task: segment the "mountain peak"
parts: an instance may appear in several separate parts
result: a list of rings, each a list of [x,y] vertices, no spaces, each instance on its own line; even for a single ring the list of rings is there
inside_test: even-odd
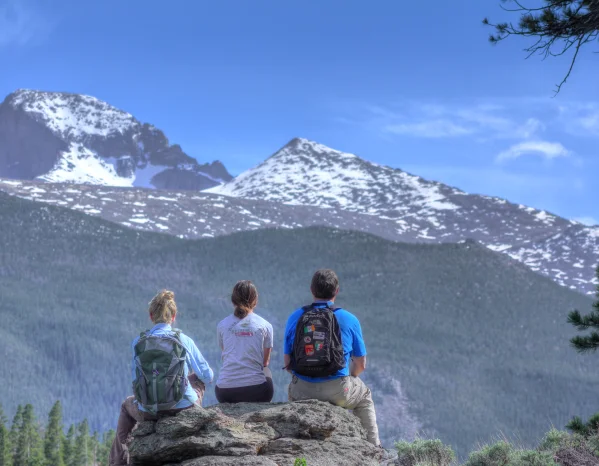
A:
[[[14,108],[24,111],[37,121],[46,125],[49,129],[60,137],[67,140],[76,141],[89,136],[98,136],[105,137],[115,133],[122,134],[140,123],[132,115],[92,96],[69,93],[44,91],[25,89],[20,89],[7,97],[7,102]]]
[[[221,163],[200,165],[195,159],[184,153],[179,145],[170,143],[163,132],[151,125],[140,122],[129,113],[119,109],[95,97],[80,94],[23,89],[19,89],[6,97],[0,108],[0,177],[23,179],[40,179],[45,181],[118,186],[154,187],[159,189],[188,190],[200,190],[215,186],[232,178]]]

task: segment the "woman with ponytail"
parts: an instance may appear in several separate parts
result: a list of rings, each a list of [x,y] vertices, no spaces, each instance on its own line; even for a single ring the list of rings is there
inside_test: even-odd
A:
[[[271,402],[274,392],[271,370],[268,367],[273,344],[273,329],[271,324],[253,312],[258,302],[258,293],[254,284],[250,281],[240,281],[235,286],[232,293],[231,300],[234,308],[234,312],[218,324],[217,331],[218,343],[222,351],[222,367],[215,388],[216,397],[220,403],[257,402]]]
[[[174,293],[165,289],[155,296],[149,304],[149,317],[154,327],[134,339],[131,346],[132,352],[132,370],[133,388],[137,396],[130,396],[122,403],[115,437],[110,453],[109,466],[121,466],[127,464],[127,453],[126,442],[129,435],[138,422],[157,419],[166,416],[173,416],[182,410],[195,406],[201,406],[206,384],[213,383],[213,372],[192,339],[172,327],[178,314]],[[165,361],[170,362],[169,357],[174,358],[177,371],[177,377],[171,376],[171,364],[165,365]],[[148,400],[146,384],[149,380],[154,388],[152,396],[158,397]]]

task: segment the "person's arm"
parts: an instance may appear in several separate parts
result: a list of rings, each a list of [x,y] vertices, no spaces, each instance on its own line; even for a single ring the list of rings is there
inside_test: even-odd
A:
[[[352,358],[350,366],[350,372],[351,376],[358,377],[366,368],[366,356],[361,356],[363,357],[356,357]]]
[[[217,329],[217,341],[219,346],[222,352],[224,349],[223,335],[221,330],[218,326]]]
[[[356,317],[353,327],[352,336],[353,334],[352,345],[352,351],[351,355],[352,359],[350,365],[350,372],[351,376],[358,377],[366,368],[366,347],[363,339],[361,325]]]
[[[213,371],[193,341],[188,337],[181,335],[182,342],[187,349],[187,359],[192,369],[199,379],[206,384],[212,383],[214,376]]]
[[[268,367],[270,360],[272,349],[273,348],[264,348],[264,354],[263,363],[263,367]]]
[[[132,357],[132,381],[133,383],[136,379],[136,363],[135,358],[136,360],[135,346],[140,338],[136,338],[132,343],[131,345]]]
[[[268,367],[269,364],[273,346],[274,346],[274,340],[273,329],[271,325],[267,325],[265,329],[263,348],[263,367]]]
[[[284,339],[284,368],[287,372],[292,373],[290,366],[291,362],[291,354],[293,350],[293,344],[295,329],[295,325],[292,321],[293,314],[287,322]]]

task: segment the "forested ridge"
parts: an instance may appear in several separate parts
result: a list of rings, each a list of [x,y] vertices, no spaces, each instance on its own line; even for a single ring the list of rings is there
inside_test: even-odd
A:
[[[129,230],[76,212],[0,195],[0,234],[4,240],[0,253],[0,317],[4,323],[0,331],[2,384],[0,399],[10,417],[19,405],[33,404],[43,417],[57,399],[63,403],[66,424],[88,418],[91,431],[105,432],[115,427],[122,398],[130,394],[130,341],[149,325],[147,303],[160,288],[174,289],[180,312],[177,326],[193,338],[217,373],[220,356],[216,341],[216,324],[231,311],[229,295],[236,280],[252,278],[260,291],[259,313],[273,324],[276,339],[272,365],[276,385],[275,401],[285,401],[289,377],[282,369],[282,333],[289,313],[310,301],[309,284],[313,270],[324,266],[336,269],[341,279],[340,303],[360,318],[370,361],[365,376],[379,408],[379,422],[386,443],[417,432],[433,433],[462,452],[500,432],[516,434],[523,442],[535,442],[552,424],[562,426],[575,415],[587,416],[597,409],[593,402],[599,375],[592,369],[593,359],[580,357],[568,347],[575,330],[565,323],[569,309],[590,309],[591,299],[564,288],[510,260],[472,242],[440,245],[400,244],[359,233],[317,228],[298,230],[264,230],[196,241]],[[207,389],[205,405],[214,403],[213,385]]]

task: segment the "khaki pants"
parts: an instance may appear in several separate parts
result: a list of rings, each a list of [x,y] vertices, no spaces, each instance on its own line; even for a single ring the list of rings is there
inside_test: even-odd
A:
[[[359,377],[349,376],[331,380],[326,382],[315,383],[303,381],[294,375],[290,384],[288,392],[289,401],[294,401],[312,399],[328,402],[341,407],[352,410],[354,415],[360,419],[362,425],[367,432],[368,441],[376,446],[380,445],[374,404],[370,390]]]
[[[128,464],[128,453],[126,445],[128,437],[137,423],[142,421],[155,420],[163,417],[176,415],[179,412],[187,408],[164,411],[159,412],[157,416],[139,410],[133,396],[129,396],[122,404],[117,426],[116,435],[111,448],[109,459],[109,466],[123,466]],[[198,398],[196,405],[201,406],[205,390],[205,385],[194,373],[188,377],[192,387],[197,394]]]

